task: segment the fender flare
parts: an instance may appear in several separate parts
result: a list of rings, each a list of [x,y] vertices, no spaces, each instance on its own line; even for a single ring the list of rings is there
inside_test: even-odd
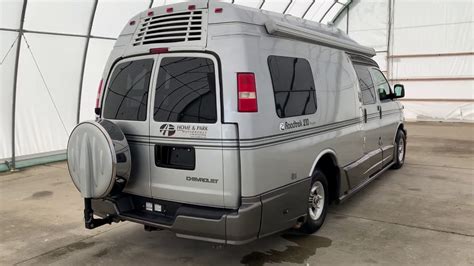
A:
[[[310,178],[313,174],[317,164],[321,158],[323,156],[327,154],[331,154],[335,164],[337,165],[335,166],[339,166],[337,159],[337,156],[335,151],[331,149],[327,148],[320,152],[314,161],[311,168],[309,173],[308,175]]]
[[[407,132],[405,128],[405,124],[403,122],[399,122],[397,126],[397,130],[396,130],[394,135],[393,138],[392,142],[395,146],[395,143],[398,131],[400,128],[404,133],[406,138],[407,134]]]

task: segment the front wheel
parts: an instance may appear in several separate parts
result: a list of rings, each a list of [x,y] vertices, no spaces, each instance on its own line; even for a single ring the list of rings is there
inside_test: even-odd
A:
[[[311,234],[317,231],[323,224],[327,213],[327,209],[329,201],[329,196],[328,185],[327,180],[323,172],[318,169],[314,172],[311,188],[309,192],[308,203],[308,208],[307,217],[306,221],[301,228],[302,231],[308,234]]]
[[[406,152],[406,138],[405,134],[402,130],[398,130],[395,143],[394,162],[392,169],[398,169],[402,167],[404,163]]]

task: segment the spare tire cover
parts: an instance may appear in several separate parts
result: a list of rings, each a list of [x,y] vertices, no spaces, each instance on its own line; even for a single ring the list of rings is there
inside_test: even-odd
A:
[[[67,159],[69,172],[73,182],[84,198],[103,198],[111,194],[111,191],[122,190],[129,178],[131,169],[131,157],[128,143],[123,133],[119,127],[109,120],[102,119],[97,121],[86,121],[77,125],[72,132],[69,138],[67,149]]]

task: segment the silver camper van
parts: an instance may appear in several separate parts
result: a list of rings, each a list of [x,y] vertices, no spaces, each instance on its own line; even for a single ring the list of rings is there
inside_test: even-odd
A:
[[[241,244],[290,228],[297,228],[310,234],[319,229],[324,222],[329,202],[339,203],[369,183],[389,168],[399,168],[404,164],[406,139],[402,106],[396,99],[404,96],[404,87],[398,84],[392,89],[373,59],[375,50],[360,45],[336,28],[290,16],[211,1],[173,4],[149,9],[130,19],[118,38],[105,67],[98,92],[95,121],[82,122],[72,131],[68,145],[68,164],[71,177],[84,199],[85,226],[90,229],[113,222],[130,221],[143,224],[146,230],[169,229],[181,237],[231,244]]]

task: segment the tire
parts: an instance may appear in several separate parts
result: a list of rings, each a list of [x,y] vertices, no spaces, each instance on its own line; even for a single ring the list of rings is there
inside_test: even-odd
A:
[[[307,234],[312,234],[318,230],[323,224],[326,216],[329,200],[329,194],[328,183],[326,177],[322,171],[318,169],[316,169],[313,177],[309,194],[308,208],[306,221],[302,226],[300,230]],[[320,196],[316,199],[315,196]]]
[[[395,142],[394,163],[391,168],[394,169],[400,169],[404,164],[406,152],[406,138],[405,134],[402,130],[398,130]]]

